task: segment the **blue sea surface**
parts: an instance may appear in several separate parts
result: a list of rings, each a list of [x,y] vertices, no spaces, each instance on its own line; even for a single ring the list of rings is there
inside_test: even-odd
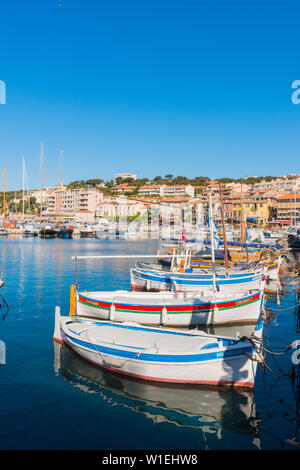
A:
[[[134,266],[136,259],[84,260],[76,262],[70,258],[76,255],[126,254],[131,255],[148,253],[155,254],[158,246],[156,241],[135,242],[80,239],[24,239],[16,237],[0,240],[0,270],[3,274],[5,285],[0,292],[11,308],[7,314],[5,304],[0,311],[0,339],[5,342],[7,350],[7,363],[0,366],[0,449],[296,449],[300,440],[299,425],[299,403],[300,399],[299,366],[292,366],[293,349],[275,356],[267,356],[265,366],[258,366],[254,392],[239,392],[210,388],[159,385],[133,380],[108,373],[86,362],[66,347],[53,342],[54,318],[55,305],[60,305],[63,316],[69,312],[69,287],[77,281],[82,290],[110,290],[130,288],[129,268]],[[278,353],[299,338],[299,286],[287,278],[267,286],[267,318],[264,328],[264,345]],[[231,335],[248,333],[254,327],[233,326],[220,328],[209,328],[211,332]]]

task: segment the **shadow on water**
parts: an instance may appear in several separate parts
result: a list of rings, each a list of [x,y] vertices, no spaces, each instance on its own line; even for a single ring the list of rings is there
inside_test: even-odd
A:
[[[4,321],[9,312],[10,308],[4,297],[0,294],[0,308],[1,320]]]
[[[178,384],[174,386],[163,384],[154,384],[105,372],[100,368],[88,363],[64,345],[54,343],[54,369],[56,374],[62,377],[74,386],[86,393],[97,393],[103,399],[111,403],[120,405],[142,414],[155,423],[170,423],[181,427],[198,428],[204,434],[215,434],[219,440],[224,430],[240,434],[247,434],[254,437],[258,436],[258,427],[259,421],[256,417],[254,394],[248,391],[235,392],[224,389],[205,386],[186,386]]]

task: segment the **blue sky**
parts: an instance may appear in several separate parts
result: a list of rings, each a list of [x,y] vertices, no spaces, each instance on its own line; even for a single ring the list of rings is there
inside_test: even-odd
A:
[[[295,1],[275,2],[259,2],[182,0],[106,0],[15,1],[1,2],[0,45],[0,79],[6,82],[6,105],[0,105],[0,190],[2,186],[2,167],[6,165],[7,189],[14,189],[22,186],[22,156],[25,156],[29,187],[38,187],[40,179],[40,144],[44,141],[44,182],[48,187],[59,182],[61,146],[64,152],[63,181],[96,177],[110,180],[116,172],[126,171],[149,177],[170,173],[174,175],[219,177],[300,173],[300,106],[291,103],[291,83],[300,77],[300,51],[299,4]]]

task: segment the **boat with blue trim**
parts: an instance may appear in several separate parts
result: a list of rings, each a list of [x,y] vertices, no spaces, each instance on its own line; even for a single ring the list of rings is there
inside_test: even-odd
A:
[[[252,337],[230,337],[211,335],[199,330],[183,331],[149,327],[130,322],[124,323],[105,321],[95,321],[88,319],[60,315],[60,308],[56,306],[55,319],[55,327],[53,339],[68,346],[78,354],[89,361],[107,370],[145,380],[172,383],[218,385],[233,387],[253,388],[257,366],[257,361],[262,362],[262,343],[263,321],[258,324]]]
[[[174,272],[162,269],[159,265],[148,265],[140,263],[130,270],[131,286],[131,290],[138,291],[138,290],[155,292],[162,291],[185,292],[196,292],[206,290],[212,290],[215,284],[217,290],[221,292],[239,292],[243,290],[260,289],[266,278],[266,273],[267,267],[254,270],[229,272],[229,274],[218,272],[214,273],[210,271],[202,269],[194,270],[190,268],[185,269],[184,272]]]

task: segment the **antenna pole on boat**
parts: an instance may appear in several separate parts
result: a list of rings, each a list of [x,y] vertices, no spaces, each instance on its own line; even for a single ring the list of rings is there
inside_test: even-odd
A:
[[[40,214],[40,218],[42,221],[42,217],[43,199],[43,187],[42,189],[43,181],[43,141],[41,141],[41,197]]]
[[[228,258],[227,241],[226,230],[225,226],[224,213],[223,196],[222,193],[221,184],[219,181],[219,190],[221,206],[222,223],[223,231],[224,248],[225,256],[226,272],[227,277],[228,275]]]

